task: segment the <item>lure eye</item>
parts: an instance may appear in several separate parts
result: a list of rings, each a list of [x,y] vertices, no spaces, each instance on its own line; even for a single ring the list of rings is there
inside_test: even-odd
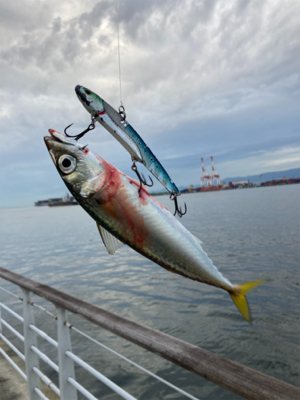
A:
[[[60,171],[66,175],[72,173],[76,168],[77,163],[75,158],[69,155],[63,155],[59,157],[58,164]]]
[[[91,91],[89,89],[85,89],[85,93],[88,95],[91,95]]]

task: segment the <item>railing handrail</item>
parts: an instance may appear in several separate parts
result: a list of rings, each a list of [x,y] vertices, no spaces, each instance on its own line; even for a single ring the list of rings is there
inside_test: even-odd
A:
[[[69,337],[69,330],[73,331],[89,340],[130,364],[184,396],[193,400],[200,400],[190,394],[162,378],[122,355],[78,329],[72,324],[69,323],[66,318],[63,325],[68,329],[64,331],[67,337]],[[26,363],[27,362],[26,358],[1,332],[1,324],[3,321],[8,329],[12,328],[0,315],[0,337],[8,346],[12,350]],[[39,329],[33,324],[29,324],[28,328],[33,331],[39,336],[53,346],[59,351],[59,343],[54,340],[43,331]],[[34,352],[60,375],[59,366],[53,363],[49,357],[38,349],[31,345],[31,350]],[[62,399],[60,390],[50,381],[48,377],[42,374],[37,368],[33,368],[34,372]],[[59,316],[54,314],[37,303],[31,300],[25,307],[27,313],[29,307],[35,307],[44,312],[49,316],[57,321]],[[2,308],[12,315],[24,325],[24,319],[0,301],[0,312]],[[24,307],[24,299],[7,290],[0,286],[0,290],[3,291],[16,298],[23,303],[23,309]],[[19,370],[17,366],[11,359],[10,361],[14,367],[18,372]],[[127,392],[125,396],[127,399],[132,398]],[[84,364],[81,364],[81,367],[87,370]],[[94,398],[90,393],[87,398]],[[82,391],[82,388],[77,387],[77,390]],[[64,355],[68,355],[66,351]],[[113,391],[117,391],[112,388]]]
[[[291,400],[300,397],[300,388],[261,373],[208,351],[171,336],[125,318],[50,287],[0,267],[0,277],[13,283],[75,314],[79,315],[97,325],[160,356],[245,398],[251,400]]]

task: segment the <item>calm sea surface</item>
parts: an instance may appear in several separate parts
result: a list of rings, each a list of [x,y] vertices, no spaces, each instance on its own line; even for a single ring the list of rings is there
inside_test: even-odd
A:
[[[252,311],[253,325],[249,325],[242,317],[226,292],[170,273],[126,247],[121,248],[113,257],[108,254],[102,243],[94,221],[78,206],[54,208],[48,207],[0,210],[0,254],[1,266],[143,324],[161,331],[277,378],[296,385],[300,385],[299,343],[300,323],[299,316],[300,290],[299,262],[300,258],[300,185],[273,187],[181,195],[179,203],[187,202],[188,212],[181,220],[184,226],[203,241],[203,247],[220,271],[233,282],[244,282],[267,277],[267,282],[249,294],[248,298]],[[69,320],[78,328],[148,369],[201,399],[238,399],[241,398],[156,356],[70,313]],[[73,351],[140,400],[180,399],[184,397],[81,337],[76,332],[72,332]],[[100,399],[111,400],[120,398],[77,367],[76,371],[78,380],[88,388]],[[56,339],[55,322],[43,312],[36,312],[36,324]],[[4,293],[0,293],[1,300],[5,300],[16,311],[22,311],[19,303]],[[0,279],[0,285],[16,293],[21,293],[16,287]],[[173,209],[173,205],[167,196],[160,196],[157,200]],[[57,382],[56,374],[41,361],[42,368]],[[42,342],[41,346],[56,361],[55,351]],[[54,307],[38,298],[33,298],[53,312]],[[11,320],[16,329],[22,331],[17,321]],[[14,344],[23,349],[16,339]]]

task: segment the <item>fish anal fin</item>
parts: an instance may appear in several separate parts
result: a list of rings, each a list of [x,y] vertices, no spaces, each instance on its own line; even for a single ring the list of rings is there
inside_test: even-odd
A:
[[[109,254],[113,255],[120,247],[124,245],[121,241],[116,238],[104,228],[101,225],[97,224],[97,227],[103,242]]]
[[[251,324],[252,322],[250,307],[249,307],[247,299],[245,295],[247,292],[253,289],[261,284],[265,282],[265,280],[263,279],[245,283],[237,284],[236,286],[237,290],[233,292],[229,292],[230,295],[233,301],[238,309],[246,320]]]

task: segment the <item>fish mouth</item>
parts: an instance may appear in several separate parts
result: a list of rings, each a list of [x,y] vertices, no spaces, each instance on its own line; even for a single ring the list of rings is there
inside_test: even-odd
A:
[[[44,139],[44,141],[49,152],[53,147],[54,146],[50,143],[54,141],[53,140],[51,137],[47,136],[45,136]]]
[[[44,137],[44,141],[49,152],[54,146],[54,142],[61,142],[59,143],[63,142],[61,141],[52,134],[54,133],[52,129],[50,129],[48,130],[51,135],[52,136],[46,136]]]
[[[86,89],[83,86],[79,85],[78,84],[75,88],[75,90],[76,94],[80,101],[81,101],[87,105],[88,106],[89,106],[91,102],[87,100],[87,98],[85,94],[80,90],[81,88]]]
[[[44,137],[44,141],[48,150],[52,150],[56,143],[61,143],[81,147],[79,144],[80,143],[73,143],[71,142],[75,140],[71,140],[68,138],[63,134],[52,129],[50,129],[48,130],[51,136],[46,136]]]

